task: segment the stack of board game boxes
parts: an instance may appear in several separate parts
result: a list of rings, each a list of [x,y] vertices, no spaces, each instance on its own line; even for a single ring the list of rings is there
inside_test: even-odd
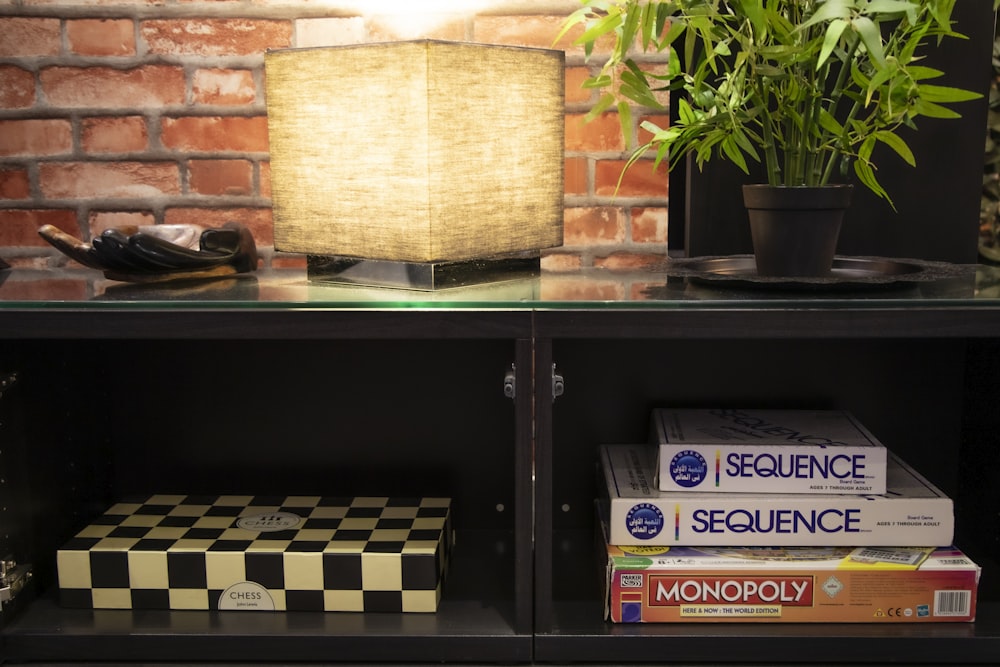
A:
[[[597,505],[606,557],[605,616],[614,622],[933,622],[974,620],[980,567],[954,546],[953,501],[891,452],[849,413],[841,411],[696,409],[657,409],[652,412],[651,443],[639,445],[604,445],[599,452],[603,483]]]

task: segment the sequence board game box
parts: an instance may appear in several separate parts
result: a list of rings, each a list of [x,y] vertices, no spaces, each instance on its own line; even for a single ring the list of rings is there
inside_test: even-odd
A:
[[[599,448],[600,466],[604,478],[597,507],[609,527],[610,543],[618,545],[727,546],[903,546],[915,544],[952,544],[954,531],[953,501],[895,456],[891,455],[887,469],[888,492],[883,495],[848,495],[675,492],[658,491],[654,482],[656,447],[649,445],[606,445]]]
[[[883,444],[849,412],[830,410],[663,409],[651,411],[650,438],[658,446],[657,477],[658,489],[668,491],[885,494],[886,490],[887,451]]]
[[[778,548],[648,547],[608,547],[605,586],[605,618],[618,623],[684,622],[805,622],[900,623],[961,622],[974,620],[980,568],[957,548],[795,547]]]
[[[437,610],[452,540],[449,498],[324,497],[316,496],[202,496],[161,494],[118,502],[56,552],[60,599],[64,606],[103,609],[178,609],[432,612]]]

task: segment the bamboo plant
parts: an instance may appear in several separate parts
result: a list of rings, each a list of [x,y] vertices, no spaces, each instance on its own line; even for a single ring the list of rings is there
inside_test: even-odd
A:
[[[557,40],[572,28],[583,23],[583,33],[576,39],[590,59],[597,41],[611,40],[610,56],[584,86],[602,91],[588,118],[617,107],[626,137],[630,134],[632,104],[655,110],[667,109],[658,96],[666,91],[677,110],[669,128],[647,120],[640,125],[651,137],[632,152],[626,168],[653,150],[657,167],[665,159],[670,169],[692,155],[699,168],[715,157],[727,159],[749,175],[751,162],[763,162],[769,185],[818,186],[846,179],[852,167],[860,182],[891,203],[891,199],[878,180],[873,156],[879,143],[890,148],[912,167],[916,160],[899,129],[916,127],[918,117],[959,118],[953,104],[981,97],[978,93],[935,83],[944,73],[923,63],[925,49],[944,40],[964,38],[952,28],[951,14],[957,0],[583,0],[583,6],[567,18]],[[633,57],[638,52],[666,54],[665,65],[644,68]]]

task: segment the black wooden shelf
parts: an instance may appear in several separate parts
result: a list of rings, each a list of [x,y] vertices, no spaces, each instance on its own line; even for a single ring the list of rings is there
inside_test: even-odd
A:
[[[655,271],[555,273],[510,285],[430,294],[310,285],[300,271],[268,271],[213,290],[115,285],[84,271],[13,271],[0,274],[0,371],[17,370],[32,438],[24,441],[27,485],[0,484],[0,506],[11,508],[28,493],[32,533],[41,596],[2,618],[0,660],[25,663],[332,664],[630,664],[987,664],[1000,662],[1000,516],[995,487],[1000,468],[1000,267],[971,267],[965,276],[931,285],[836,294],[689,288]],[[835,406],[858,412],[861,420],[955,498],[960,537],[975,540],[973,557],[985,567],[977,620],[969,624],[614,624],[604,621],[593,535],[594,449],[598,444],[643,441],[650,406],[709,400]],[[246,485],[319,492],[332,480],[355,494],[373,482],[410,492],[429,487],[454,491],[458,542],[440,610],[434,614],[357,614],[85,611],[61,608],[54,599],[54,550],[84,518],[119,493],[152,490],[158,482],[206,493],[219,483],[235,453]],[[552,372],[564,375],[565,394],[553,399]],[[157,420],[180,401],[182,419]],[[45,298],[50,280],[68,297]],[[271,467],[276,442],[289,458]]]
[[[905,624],[639,624],[619,625],[601,622],[602,607],[593,601],[556,603],[553,629],[535,636],[535,660],[542,662],[618,663],[627,655],[627,662],[713,663],[798,664],[821,663],[842,664],[996,664],[1000,653],[1000,603],[981,604],[976,622],[914,626]]]
[[[513,536],[493,531],[469,531],[458,535],[443,598],[436,614],[265,612],[81,610],[60,607],[51,592],[30,604],[29,608],[4,631],[4,657],[12,661],[53,661],[87,659],[95,661],[262,661],[411,662],[417,657],[432,663],[461,661],[514,663],[530,661],[532,634],[516,632],[512,582]]]

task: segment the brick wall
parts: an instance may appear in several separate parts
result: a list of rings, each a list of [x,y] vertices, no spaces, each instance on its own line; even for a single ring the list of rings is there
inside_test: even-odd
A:
[[[402,15],[388,11],[389,0],[0,0],[0,256],[13,266],[54,267],[67,261],[39,238],[35,230],[46,222],[86,240],[112,225],[197,222],[213,227],[233,218],[252,228],[266,266],[301,265],[302,257],[273,252],[263,54],[269,48],[330,45],[422,37],[550,47],[565,16],[579,5],[575,0],[446,0],[396,3],[403,7],[437,7],[437,12]],[[627,149],[614,114],[585,125],[581,120],[593,98],[578,86],[588,70],[582,52],[567,41],[559,46],[567,49],[565,245],[544,257],[547,269],[593,266],[625,267],[660,260],[666,248],[666,176],[640,166],[630,171],[616,197],[614,191]]]

